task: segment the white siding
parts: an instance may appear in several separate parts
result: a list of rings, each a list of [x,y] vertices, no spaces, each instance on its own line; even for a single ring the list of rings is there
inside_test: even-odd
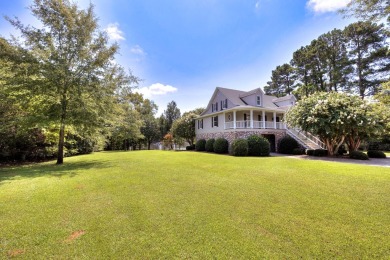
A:
[[[218,90],[213,100],[211,100],[211,104],[216,104],[214,103],[218,102],[218,111],[216,111],[212,112],[212,105],[210,105],[210,106],[205,114],[209,114],[221,111],[221,101],[225,101],[226,99],[226,97]],[[228,102],[228,108],[231,108],[235,106],[229,99]]]
[[[218,114],[218,127],[214,126],[213,128],[212,125],[212,118],[211,116],[203,118],[203,129],[198,129],[198,125],[197,121],[202,119],[197,119],[195,123],[195,130],[196,134],[211,133],[215,133],[220,132],[224,130],[224,127],[223,114]]]
[[[259,89],[257,92],[253,94],[242,98],[243,101],[249,105],[254,106],[258,106],[257,103],[257,96],[260,96],[261,103],[260,106],[263,106],[263,98],[262,93]]]

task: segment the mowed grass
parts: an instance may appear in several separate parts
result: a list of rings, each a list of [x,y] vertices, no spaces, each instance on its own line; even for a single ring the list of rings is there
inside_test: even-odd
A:
[[[77,258],[100,259],[105,258],[122,259],[189,258],[193,259],[224,258],[236,259],[263,258],[390,258],[390,169],[386,168],[280,157],[258,158],[240,158],[222,155],[191,152],[148,151],[130,152],[103,152],[89,155],[66,158],[64,165],[58,166],[51,162],[35,165],[0,169],[0,259],[15,256],[24,259],[66,259]]]

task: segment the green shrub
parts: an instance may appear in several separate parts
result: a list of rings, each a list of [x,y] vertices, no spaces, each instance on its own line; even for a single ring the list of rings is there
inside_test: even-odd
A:
[[[213,149],[214,147],[214,152],[220,154],[224,154],[228,153],[228,150],[229,144],[227,140],[223,138],[217,138],[214,143]]]
[[[349,157],[352,159],[363,160],[369,160],[369,159],[368,155],[360,151],[353,151],[349,153]]]
[[[316,150],[311,149],[307,149],[306,152],[307,155],[310,156],[314,156],[314,151]]]
[[[206,142],[205,149],[207,152],[214,152],[214,144],[215,140],[216,139],[212,138],[210,140],[209,138]]]
[[[233,156],[247,156],[248,154],[248,141],[244,139],[237,139],[232,142],[231,151]]]
[[[367,153],[368,157],[371,158],[386,158],[386,154],[384,152],[376,150],[368,150]]]
[[[248,144],[248,155],[253,156],[269,156],[270,152],[270,145],[269,141],[265,138],[261,136],[256,135],[252,135],[247,138]]]
[[[195,150],[195,144],[187,146],[186,145],[186,150]]]
[[[289,136],[285,136],[279,140],[278,147],[278,152],[284,154],[293,154],[294,149],[299,148],[299,145],[297,141],[291,137]]]
[[[292,152],[292,154],[296,155],[300,155],[305,154],[305,150],[301,148],[294,148]]]
[[[201,139],[197,141],[195,147],[196,151],[205,151],[206,140],[205,139]]]
[[[328,151],[325,149],[315,149],[313,155],[315,156],[319,156],[319,157],[323,156],[327,156],[328,155]]]

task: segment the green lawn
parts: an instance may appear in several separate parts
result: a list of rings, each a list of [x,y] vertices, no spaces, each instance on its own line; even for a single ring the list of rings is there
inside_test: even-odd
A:
[[[103,152],[90,155],[66,158],[63,166],[56,166],[52,162],[36,165],[0,169],[0,259],[15,256],[26,259],[117,258],[149,259],[154,258],[193,258],[197,259],[216,258],[245,259],[257,258],[390,258],[390,168],[377,167],[279,157],[261,158],[240,158],[228,156],[193,152],[139,151],[135,152]]]

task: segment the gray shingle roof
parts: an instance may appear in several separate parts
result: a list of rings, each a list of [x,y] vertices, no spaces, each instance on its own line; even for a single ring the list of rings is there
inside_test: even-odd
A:
[[[234,104],[238,106],[245,105],[247,104],[240,98],[240,96],[248,92],[238,90],[230,89],[225,88],[217,87],[222,94]]]
[[[274,102],[279,102],[291,99],[293,96],[295,100],[295,97],[294,96],[290,94],[291,95],[287,95],[282,97],[277,98],[273,97],[275,98],[271,101]]]

